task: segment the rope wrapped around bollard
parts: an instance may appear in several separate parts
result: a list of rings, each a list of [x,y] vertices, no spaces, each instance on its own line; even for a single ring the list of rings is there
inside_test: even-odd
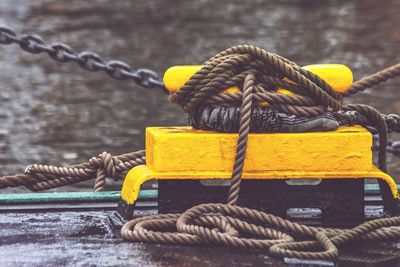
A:
[[[341,125],[359,124],[375,128],[379,136],[378,164],[380,169],[386,173],[386,155],[388,130],[400,132],[400,117],[394,114],[384,115],[371,107],[359,104],[343,105],[343,97],[359,92],[400,75],[400,64],[394,66],[354,83],[347,93],[337,93],[322,79],[285,58],[256,47],[247,45],[240,45],[228,49],[211,58],[181,89],[170,96],[170,101],[181,105],[189,115],[194,114],[205,106],[240,107],[240,113],[238,131],[239,135],[227,204],[212,203],[195,206],[181,214],[162,214],[134,219],[123,226],[121,230],[122,237],[127,240],[168,244],[193,245],[219,245],[238,248],[247,248],[267,250],[268,254],[277,257],[293,257],[306,259],[333,260],[339,255],[341,246],[352,242],[381,241],[400,239],[400,217],[385,218],[366,222],[352,229],[335,229],[302,225],[264,212],[237,206],[242,172],[246,154],[248,132],[251,130],[252,111],[259,102],[268,102],[271,108],[284,113],[301,117],[315,117],[330,111]],[[103,191],[107,177],[118,179],[123,177],[124,173],[135,166],[145,164],[145,150],[122,155],[113,156],[105,152],[81,164],[62,167],[35,164],[28,167],[24,174],[0,177],[0,188],[24,186],[33,191],[39,191],[75,183],[95,178],[94,191]],[[229,86],[238,86],[242,91],[235,93],[220,93]],[[284,88],[296,93],[293,95],[285,95],[277,92],[276,88]],[[309,241],[295,241],[298,236]]]
[[[266,249],[269,255],[277,257],[291,257],[314,260],[333,260],[337,258],[340,246],[357,241],[379,241],[400,239],[400,217],[383,218],[367,222],[351,229],[337,229],[308,226],[296,223],[264,212],[237,206],[242,172],[246,154],[247,140],[250,127],[252,107],[262,94],[268,94],[270,106],[285,113],[309,117],[316,116],[331,109],[342,124],[360,124],[376,128],[379,135],[378,165],[381,170],[386,172],[387,125],[384,117],[373,108],[366,105],[355,104],[343,106],[342,101],[344,95],[334,92],[327,83],[314,74],[303,69],[294,63],[282,57],[253,46],[241,45],[225,50],[204,63],[204,67],[191,77],[181,89],[170,96],[171,102],[178,103],[187,113],[194,112],[202,105],[213,104],[234,105],[238,103],[237,99],[241,97],[240,110],[239,135],[227,204],[210,203],[198,205],[180,214],[163,214],[135,219],[125,224],[120,231],[123,239],[141,242],[188,245],[219,245],[238,248]],[[297,84],[291,86],[297,94],[286,99],[273,96],[276,88],[282,87],[282,77],[286,77]],[[379,83],[376,78],[357,81],[350,90],[352,94]],[[241,92],[236,94],[219,94],[228,87],[240,85]],[[397,65],[396,75],[388,75],[383,71],[378,74],[380,83],[399,74],[400,65]],[[308,241],[295,241],[294,235],[312,239]],[[389,72],[393,74],[394,70],[390,68]]]

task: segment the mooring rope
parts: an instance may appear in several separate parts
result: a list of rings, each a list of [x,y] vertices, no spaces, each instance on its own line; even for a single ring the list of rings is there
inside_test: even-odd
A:
[[[27,167],[24,174],[10,175],[0,177],[0,189],[12,187],[24,186],[32,191],[41,191],[76,183],[95,178],[94,191],[103,191],[106,182],[106,178],[110,177],[116,180],[123,178],[125,173],[136,166],[145,164],[145,150],[141,150],[134,152],[113,157],[110,153],[104,152],[96,157],[92,157],[88,162],[64,167],[59,167],[48,165],[34,164]]]
[[[274,91],[283,84],[277,81],[287,77],[298,85],[295,92],[303,96],[293,96],[289,99],[270,97],[267,102],[273,107],[288,113],[303,116],[315,116],[329,109],[335,111],[339,120],[352,124],[360,123],[377,128],[379,135],[379,168],[386,173],[386,159],[387,125],[381,114],[370,106],[355,104],[342,106],[342,95],[335,92],[323,80],[286,59],[256,47],[244,45],[232,47],[212,58],[178,91],[170,96],[171,101],[180,104],[186,112],[193,112],[200,106],[207,103],[207,99],[213,99],[213,103],[222,102],[238,103],[233,98],[220,93],[226,88],[239,85],[241,89],[241,110],[238,142],[227,204],[200,204],[180,214],[163,214],[135,219],[122,226],[121,233],[124,239],[143,242],[189,245],[208,244],[221,245],[231,247],[265,249],[273,256],[320,260],[335,260],[339,254],[339,247],[355,241],[378,241],[400,239],[400,216],[369,221],[351,229],[337,229],[314,227],[300,224],[257,210],[236,206],[240,188],[241,177],[245,159],[251,115],[251,107],[258,104],[254,98],[255,92],[270,92],[270,96],[278,93]],[[356,84],[351,89],[352,93],[359,91],[395,76],[391,68],[389,76],[385,71]],[[307,241],[296,241],[294,236],[300,236],[314,239]],[[314,104],[315,109],[308,109]],[[400,69],[400,64],[394,70]]]
[[[400,217],[383,218],[367,222],[351,229],[337,229],[308,226],[300,224],[263,212],[235,205],[239,195],[242,171],[245,159],[252,108],[260,102],[268,102],[271,107],[283,112],[303,117],[311,117],[319,115],[328,110],[333,111],[337,119],[343,124],[348,125],[359,124],[377,129],[379,136],[378,164],[380,169],[386,173],[387,130],[400,131],[400,117],[394,114],[384,115],[371,107],[359,104],[343,105],[343,97],[359,92],[400,75],[400,64],[391,67],[354,83],[348,92],[343,94],[337,93],[322,79],[285,58],[253,46],[243,45],[230,48],[211,58],[181,89],[170,96],[170,100],[181,105],[186,112],[191,113],[203,105],[226,106],[240,106],[241,110],[240,116],[239,135],[227,204],[201,204],[190,209],[181,214],[161,214],[135,219],[125,224],[121,230],[122,237],[127,240],[158,243],[189,245],[219,245],[242,248],[266,249],[270,255],[278,257],[293,257],[307,259],[332,260],[338,256],[340,246],[357,241],[378,241],[400,239]],[[131,168],[145,163],[145,151],[139,151],[114,157],[105,152],[85,163],[63,167],[34,164],[28,167],[24,174],[0,177],[0,188],[13,187],[22,185],[33,191],[43,190],[96,178],[94,191],[103,191],[106,177],[119,179]],[[223,90],[232,86],[241,87],[241,92],[221,94]],[[285,88],[297,94],[286,95],[276,92],[276,88]],[[312,239],[308,241],[296,241],[295,236]],[[383,182],[380,187],[390,193],[387,185]],[[285,77],[293,82],[284,81]]]

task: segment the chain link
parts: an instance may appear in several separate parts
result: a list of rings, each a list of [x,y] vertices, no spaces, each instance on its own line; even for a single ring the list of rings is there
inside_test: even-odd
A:
[[[145,68],[141,68],[134,70],[127,64],[123,62],[114,60],[106,62],[98,55],[92,52],[85,51],[80,53],[75,52],[72,48],[67,45],[62,43],[48,44],[40,37],[36,35],[27,35],[19,36],[11,29],[4,27],[0,27],[0,44],[7,45],[14,44],[18,44],[23,50],[33,54],[37,54],[44,53],[48,54],[50,58],[60,63],[73,62],[77,63],[82,69],[92,72],[105,72],[112,78],[118,80],[132,80],[141,86],[148,89],[157,88],[161,89],[165,92],[167,92],[161,79],[155,71]]]

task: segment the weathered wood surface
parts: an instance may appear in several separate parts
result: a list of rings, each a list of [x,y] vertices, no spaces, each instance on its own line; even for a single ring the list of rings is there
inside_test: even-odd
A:
[[[258,266],[262,265],[275,266],[295,265],[303,266],[400,266],[397,258],[400,253],[400,244],[373,245],[367,249],[368,253],[348,249],[344,250],[356,255],[361,255],[361,259],[349,261],[348,254],[336,263],[330,262],[307,262],[290,259],[283,261],[271,258],[263,251],[242,250],[217,247],[191,247],[130,243],[123,241],[119,234],[120,228],[124,222],[120,218],[115,212],[119,196],[119,192],[89,193],[84,192],[75,194],[53,193],[10,195],[0,195],[0,266]],[[157,205],[156,198],[158,193],[154,190],[142,191],[138,207],[138,213],[156,213]],[[366,206],[366,217],[378,217],[382,215],[382,207],[376,206]],[[380,203],[380,196],[372,196],[378,192],[368,192],[373,188],[365,190],[369,193],[365,203],[371,204]],[[373,258],[380,255],[389,256],[389,260],[375,264]],[[310,209],[310,218],[315,218]],[[301,211],[302,218],[307,218]]]
[[[122,240],[119,233],[122,222],[112,209],[111,210],[73,211],[31,212],[4,212],[0,214],[0,266],[258,266],[262,265],[275,266],[283,266],[295,264],[299,266],[334,266],[333,262],[300,262],[288,259],[284,261],[271,258],[261,251],[254,251],[223,248],[189,247],[132,243],[128,243]],[[368,264],[364,262],[356,266],[397,266],[398,262],[393,255],[390,261],[386,261],[383,265]],[[386,246],[383,254],[392,253],[396,254],[396,245]],[[341,260],[339,266],[354,266],[354,262]]]
[[[242,265],[258,265],[276,263],[278,267],[284,264],[272,260],[261,252],[231,250],[224,248],[211,248],[189,247],[128,243],[123,241],[119,234],[119,221],[113,211],[91,211],[87,212],[11,213],[0,214],[0,266],[22,265],[29,266],[229,266],[233,264]]]

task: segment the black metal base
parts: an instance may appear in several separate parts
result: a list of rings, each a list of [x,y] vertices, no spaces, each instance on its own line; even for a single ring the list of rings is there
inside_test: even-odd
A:
[[[378,178],[378,182],[384,208],[385,215],[390,216],[400,215],[399,214],[399,210],[398,201],[394,198],[393,198],[389,185],[384,181]]]
[[[124,220],[128,220],[133,218],[133,216],[135,208],[135,204],[131,205],[130,205],[126,202],[124,200],[120,199],[118,203],[117,212]]]
[[[242,180],[238,205],[255,209],[267,212],[284,217],[289,217],[288,213],[294,209],[298,211],[302,209],[319,209],[318,220],[325,224],[356,224],[364,221],[364,180],[360,179],[324,179],[317,185],[288,185],[285,180]],[[228,191],[228,186],[208,186],[204,185],[198,180],[159,180],[159,194],[158,199],[159,213],[171,213],[182,212],[191,207],[203,203],[213,203],[218,202],[225,203]]]
[[[389,188],[381,188],[382,201],[369,196],[365,199],[363,179],[325,179],[316,185],[288,185],[285,180],[242,180],[238,205],[255,209],[307,223],[312,223],[316,221],[325,225],[340,225],[349,226],[358,224],[364,221],[366,217],[370,217],[370,210],[364,215],[364,209],[370,206],[375,207],[384,206],[383,217],[398,215],[398,203],[392,196]],[[214,180],[211,185],[204,185],[204,180],[158,180],[159,189],[158,196],[158,213],[180,213],[196,205],[204,203],[226,203],[229,185],[215,185],[215,181],[220,184],[222,180]],[[138,205],[143,208],[140,200],[133,205],[129,205],[121,199],[118,205],[118,213],[123,219],[128,220],[132,218],[135,210]],[[156,209],[155,202],[151,209]]]

